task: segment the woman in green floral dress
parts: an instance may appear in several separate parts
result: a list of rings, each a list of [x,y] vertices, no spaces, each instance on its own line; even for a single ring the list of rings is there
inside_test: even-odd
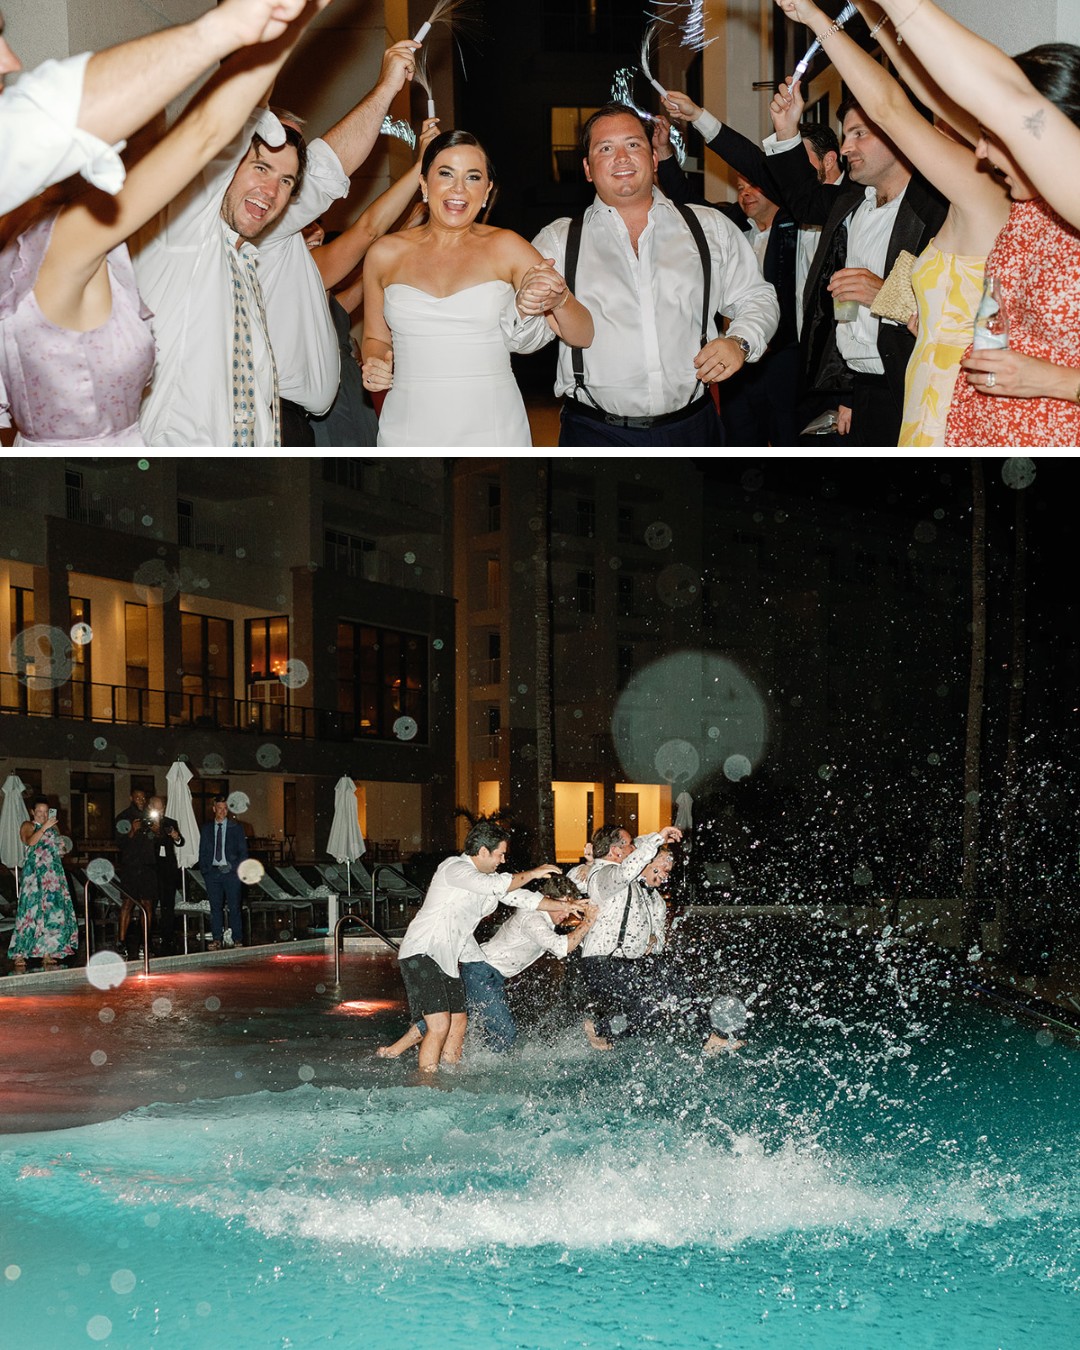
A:
[[[39,796],[31,804],[31,818],[21,826],[20,835],[27,849],[23,868],[15,926],[8,952],[13,962],[15,973],[25,972],[28,958],[40,957],[46,970],[56,968],[62,958],[74,953],[78,945],[78,932],[73,905],[63,864],[55,815],[50,817],[47,799]]]

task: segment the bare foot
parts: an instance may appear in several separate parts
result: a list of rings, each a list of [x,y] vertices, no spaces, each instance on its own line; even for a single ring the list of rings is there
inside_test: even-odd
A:
[[[711,1033],[704,1045],[702,1051],[705,1056],[713,1056],[726,1051],[735,1051],[746,1044],[743,1040],[730,1040],[715,1033]]]
[[[391,1045],[378,1047],[375,1052],[376,1056],[384,1058],[397,1058],[410,1049],[418,1045],[422,1038],[421,1032],[413,1025],[404,1035]]]
[[[614,1046],[612,1041],[597,1034],[595,1024],[586,1018],[583,1022],[583,1028],[589,1044],[595,1049],[603,1051],[612,1051]]]
[[[18,974],[25,974],[27,970],[27,962],[25,957],[17,956],[13,960],[13,973]]]

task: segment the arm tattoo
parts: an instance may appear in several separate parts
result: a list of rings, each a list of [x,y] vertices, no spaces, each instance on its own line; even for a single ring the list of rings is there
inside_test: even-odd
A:
[[[1040,139],[1045,127],[1046,116],[1045,109],[1041,108],[1031,115],[1023,118],[1023,124],[1024,130],[1033,135],[1036,139]]]

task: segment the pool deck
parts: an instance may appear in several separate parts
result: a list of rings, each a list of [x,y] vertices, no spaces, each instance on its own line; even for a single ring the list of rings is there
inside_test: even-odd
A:
[[[301,1083],[353,1085],[359,1061],[369,1062],[379,1037],[371,1020],[392,1018],[403,1006],[403,993],[392,954],[381,944],[342,955],[342,989],[334,989],[334,956],[326,939],[319,940],[155,960],[147,977],[140,962],[129,962],[126,980],[116,988],[101,990],[89,984],[84,968],[9,977],[0,982],[0,1134],[63,1128],[109,1119],[151,1101],[173,1102],[295,1087]]]

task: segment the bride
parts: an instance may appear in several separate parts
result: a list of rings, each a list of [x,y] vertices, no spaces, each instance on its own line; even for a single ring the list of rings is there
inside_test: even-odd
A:
[[[587,347],[593,339],[593,320],[548,261],[518,234],[477,222],[493,188],[493,171],[486,153],[473,134],[448,130],[428,145],[421,166],[422,189],[429,215],[425,225],[382,238],[370,247],[364,269],[363,380],[368,390],[389,390],[380,416],[379,446],[530,446],[531,440],[525,409],[511,369],[509,351],[535,347],[536,324],[542,320],[570,346]]]

